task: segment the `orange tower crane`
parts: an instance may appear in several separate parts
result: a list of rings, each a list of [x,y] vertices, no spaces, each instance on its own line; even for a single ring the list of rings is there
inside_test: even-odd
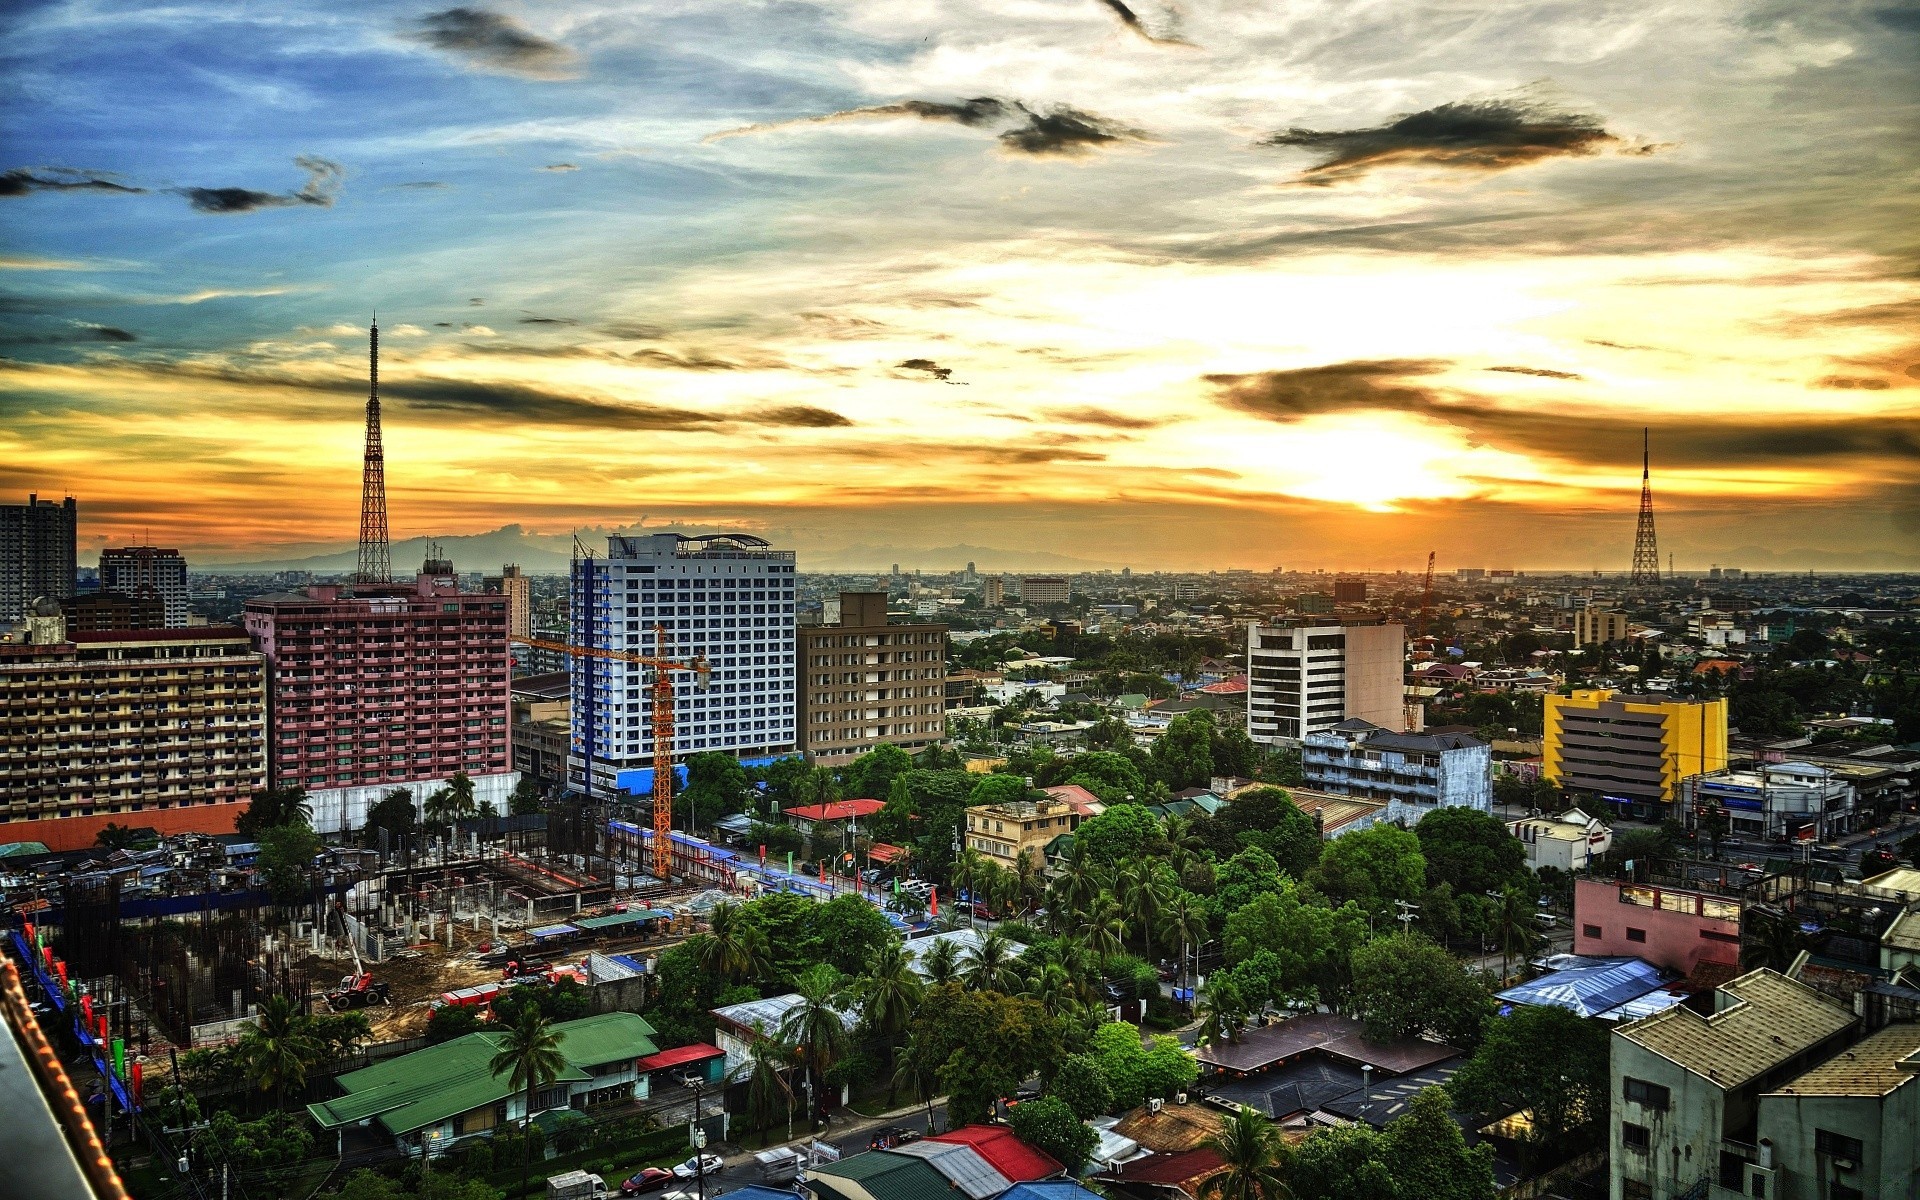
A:
[[[654,746],[653,808],[653,874],[664,882],[670,878],[672,820],[671,816],[674,721],[673,710],[674,694],[672,672],[694,672],[698,688],[704,692],[711,687],[712,666],[704,656],[685,661],[664,657],[664,627],[658,624],[654,626],[655,652],[652,656],[590,646],[582,646],[542,639],[511,637],[510,642],[580,657],[598,658],[635,664],[653,669],[651,728]]]

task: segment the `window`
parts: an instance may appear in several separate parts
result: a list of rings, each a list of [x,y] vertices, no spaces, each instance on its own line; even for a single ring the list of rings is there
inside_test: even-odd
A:
[[[1864,1194],[1861,1190],[1834,1180],[1829,1186],[1828,1200],[1864,1200]]]
[[[1603,936],[1601,926],[1589,924],[1582,925],[1582,933],[1584,937],[1592,939],[1599,939]]]
[[[1627,1150],[1642,1153],[1648,1152],[1650,1145],[1650,1132],[1648,1127],[1628,1122],[1622,1122],[1622,1144]]]
[[[1816,1129],[1816,1149],[1818,1153],[1834,1158],[1850,1160],[1856,1163],[1862,1161],[1864,1146],[1859,1139],[1839,1134],[1823,1129]]]
[[[1665,1086],[1632,1077],[1625,1077],[1623,1081],[1623,1093],[1625,1100],[1658,1110],[1666,1110],[1670,1104],[1670,1090]]]
[[[1626,931],[1626,937],[1629,942],[1644,943],[1647,941],[1647,935],[1645,930],[1628,927]]]

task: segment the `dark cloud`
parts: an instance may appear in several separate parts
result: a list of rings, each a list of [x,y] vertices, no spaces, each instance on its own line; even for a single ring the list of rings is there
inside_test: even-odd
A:
[[[787,405],[756,410],[748,414],[745,419],[757,424],[804,428],[835,428],[852,427],[854,422],[837,412],[808,405]]]
[[[1520,366],[1503,365],[1490,367],[1486,369],[1493,372],[1508,373],[1564,380],[1580,380],[1585,377],[1577,373],[1549,369]]]
[[[953,369],[942,366],[933,360],[922,358],[910,358],[897,364],[897,369],[923,373],[932,378],[942,382],[949,382]]]
[[[995,122],[1009,115],[1014,106],[1005,101],[991,97],[976,97],[954,102],[909,100],[781,121],[759,123],[709,134],[702,140],[709,143],[734,137],[784,129],[852,121],[881,120],[907,117],[930,121],[943,121],[973,127]]]
[[[1023,109],[1028,122],[999,134],[1001,145],[1009,151],[1036,156],[1079,156],[1099,148],[1125,142],[1146,140],[1146,133],[1070,107],[1061,107],[1045,112]]]
[[[118,327],[81,322],[75,322],[70,330],[55,333],[39,334],[19,334],[0,337],[0,344],[17,346],[34,345],[58,345],[101,342],[123,344],[139,340],[134,333]]]
[[[171,190],[188,198],[192,207],[199,212],[219,214],[246,213],[268,208],[308,205],[328,208],[335,203],[345,172],[337,163],[316,156],[302,155],[294,159],[295,163],[308,173],[308,179],[297,192],[271,193],[236,187],[184,187]]]
[[[559,162],[542,166],[538,169],[548,172],[563,173],[575,171],[579,169],[577,165],[569,162]]]
[[[433,190],[450,188],[450,184],[443,181],[429,181],[412,181],[400,183],[392,186],[400,189],[411,190]]]
[[[627,356],[629,360],[650,365],[682,370],[705,371],[728,371],[742,369],[745,364],[729,360],[694,354],[681,355],[658,349],[649,348],[632,352]]]
[[[16,168],[0,173],[0,197],[17,197],[40,191],[94,191],[130,194],[144,194],[148,189],[122,184],[102,173],[62,167],[44,168]]]
[[[634,322],[616,322],[599,327],[599,332],[609,337],[624,340],[653,340],[665,336],[666,331],[664,327]]]
[[[382,380],[381,393],[417,410],[454,413],[493,420],[607,429],[611,431],[712,429],[725,423],[721,416],[666,406],[627,403],[523,384],[442,379]]]
[[[117,327],[100,325],[82,325],[82,335],[91,340],[125,343],[130,343],[138,340],[135,334]]]
[[[1162,45],[1191,45],[1177,36],[1164,36],[1156,35],[1148,29],[1134,9],[1122,0],[1099,0],[1105,7],[1114,13],[1126,28],[1151,44]]]
[[[570,48],[536,35],[512,18],[481,9],[458,7],[425,15],[403,36],[454,56],[480,69],[537,79],[552,80],[572,78],[576,73],[576,56]]]
[[[468,299],[468,304],[471,306],[484,306],[485,302],[483,298],[477,297],[473,297]]]
[[[577,320],[570,318],[549,317],[529,315],[519,319],[519,324],[569,326],[578,324]]]
[[[1814,386],[1824,389],[1849,390],[1857,389],[1868,390],[1886,390],[1891,386],[1886,379],[1874,377],[1842,376],[1836,375],[1822,378],[1816,381]]]
[[[1606,130],[1597,117],[1558,109],[1526,96],[1445,104],[1403,117],[1379,127],[1334,131],[1293,128],[1267,136],[1260,144],[1279,147],[1299,147],[1324,153],[1325,157],[1302,173],[1302,182],[1321,187],[1356,179],[1375,169],[1394,165],[1421,165],[1490,172],[1504,170],[1555,157],[1591,155],[1621,139]]]
[[[1478,396],[1433,387],[1422,380],[1452,366],[1445,360],[1359,360],[1257,374],[1205,376],[1227,406],[1288,425],[1316,415],[1380,411],[1402,413],[1454,426],[1472,442],[1518,453],[1583,463],[1638,464],[1642,428],[1651,427],[1655,462],[1722,469],[1826,459],[1864,462],[1893,459],[1909,466],[1920,465],[1920,421],[1879,416],[1833,417],[1770,415],[1728,417],[1619,414],[1584,407],[1578,410],[1504,407]]]
[[[1162,427],[1170,422],[1162,419],[1135,417],[1092,406],[1057,409],[1047,414],[1053,419],[1078,424],[1128,430],[1138,430]]]

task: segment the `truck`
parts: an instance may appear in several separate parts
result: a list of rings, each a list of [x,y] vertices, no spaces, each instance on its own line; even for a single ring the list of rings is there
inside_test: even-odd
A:
[[[790,1147],[778,1147],[754,1154],[754,1158],[761,1182],[768,1184],[790,1184],[797,1181],[806,1162],[806,1156]]]
[[[549,1177],[546,1182],[546,1200],[601,1200],[610,1195],[603,1178],[599,1175],[576,1169],[562,1174]]]

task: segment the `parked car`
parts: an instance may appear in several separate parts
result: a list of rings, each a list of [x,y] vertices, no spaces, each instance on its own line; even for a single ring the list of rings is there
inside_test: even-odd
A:
[[[656,1167],[646,1167],[623,1181],[619,1188],[622,1195],[637,1195],[660,1189],[674,1178],[674,1173],[668,1169]]]
[[[713,1175],[720,1172],[724,1165],[722,1158],[716,1154],[704,1154],[695,1156],[672,1168],[673,1177],[680,1179],[692,1179],[702,1174]]]
[[[900,1126],[877,1130],[869,1142],[869,1150],[887,1149],[919,1140],[922,1135],[918,1130]]]

